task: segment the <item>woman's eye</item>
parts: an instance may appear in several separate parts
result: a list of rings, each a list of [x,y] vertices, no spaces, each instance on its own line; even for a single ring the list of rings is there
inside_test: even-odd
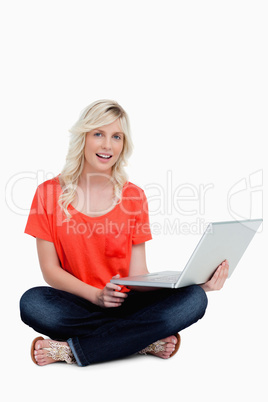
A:
[[[117,140],[121,140],[121,136],[119,135],[114,135],[114,138]]]
[[[94,133],[94,136],[99,137],[102,135],[101,133],[97,132],[98,133]]]

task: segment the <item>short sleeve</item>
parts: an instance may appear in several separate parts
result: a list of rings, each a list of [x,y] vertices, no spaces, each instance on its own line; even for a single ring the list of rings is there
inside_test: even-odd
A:
[[[148,205],[147,199],[145,195],[144,191],[141,190],[139,200],[139,208],[137,211],[135,218],[135,224],[132,236],[132,244],[139,244],[152,239],[151,231],[150,226],[149,220]]]
[[[53,237],[51,231],[47,209],[47,197],[43,196],[47,193],[44,190],[44,186],[40,185],[37,189],[33,199],[30,211],[25,229],[25,233],[30,235],[34,237],[37,237],[48,241],[53,242]]]

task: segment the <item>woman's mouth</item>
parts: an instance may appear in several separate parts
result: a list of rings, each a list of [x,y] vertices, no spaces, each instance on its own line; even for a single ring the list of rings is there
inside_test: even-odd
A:
[[[99,153],[100,154],[96,154],[96,156],[102,159],[106,159],[106,160],[111,158],[113,156],[109,154],[105,154]]]

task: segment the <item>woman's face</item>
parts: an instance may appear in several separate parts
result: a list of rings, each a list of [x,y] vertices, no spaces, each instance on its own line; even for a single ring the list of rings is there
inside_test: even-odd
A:
[[[84,171],[87,173],[103,173],[111,175],[112,171],[112,167],[118,159],[123,149],[124,141],[124,135],[122,131],[119,118],[112,123],[98,128],[91,131],[86,134],[85,149],[85,154]]]

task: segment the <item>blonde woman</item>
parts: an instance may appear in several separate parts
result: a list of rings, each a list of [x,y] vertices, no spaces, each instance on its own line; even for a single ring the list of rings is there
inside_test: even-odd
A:
[[[143,274],[148,273],[145,254],[145,242],[151,239],[146,197],[141,189],[127,180],[124,167],[132,150],[128,115],[116,101],[100,100],[87,107],[71,130],[70,146],[65,165],[60,175],[39,185],[33,200],[25,231],[36,238],[37,249],[42,273],[49,286],[32,288],[23,294],[20,303],[22,320],[36,331],[49,337],[45,340],[41,335],[33,340],[31,352],[33,361],[41,366],[60,361],[76,363],[80,366],[116,359],[138,353],[150,353],[165,359],[174,355],[180,344],[179,332],[203,317],[208,302],[205,291],[219,289],[224,285],[228,272],[228,264],[223,262],[209,282],[201,286],[192,286],[182,289],[139,292],[110,283],[111,277]]]

